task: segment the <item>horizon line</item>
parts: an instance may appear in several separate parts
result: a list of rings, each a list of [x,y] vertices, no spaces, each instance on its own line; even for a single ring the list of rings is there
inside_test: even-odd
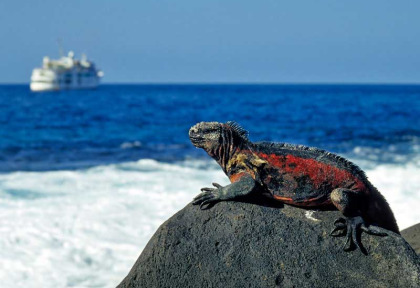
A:
[[[416,83],[408,82],[233,82],[220,82],[214,81],[216,82],[110,82],[100,83],[98,87],[102,86],[115,85],[142,85],[146,86],[159,85],[163,86],[176,85],[182,86],[187,85],[193,86],[194,85],[210,85],[208,86],[217,85],[221,86],[224,85],[251,85],[256,86],[260,85],[285,86],[317,86],[315,85],[332,86],[336,85],[345,86],[410,86],[419,86],[420,82]],[[12,85],[21,86],[28,85],[31,83],[25,82],[14,82],[4,83],[0,82],[0,86],[14,86]]]

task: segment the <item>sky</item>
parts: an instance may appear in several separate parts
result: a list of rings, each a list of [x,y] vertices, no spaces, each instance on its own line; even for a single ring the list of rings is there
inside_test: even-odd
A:
[[[73,50],[78,59],[83,52],[105,72],[103,82],[108,83],[341,83],[403,83],[420,84],[420,1],[358,1],[336,1],[228,0],[181,0],[175,1],[159,0],[114,1],[100,0],[70,1],[48,0],[1,0],[0,8],[0,83],[28,83],[32,69],[41,65],[43,56],[59,57],[57,39],[61,39],[64,50]]]

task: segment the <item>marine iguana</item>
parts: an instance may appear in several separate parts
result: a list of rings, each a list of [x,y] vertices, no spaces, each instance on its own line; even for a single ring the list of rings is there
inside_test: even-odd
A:
[[[357,246],[364,254],[368,253],[359,240],[361,231],[375,235],[383,236],[387,235],[381,227],[399,234],[399,230],[392,212],[386,200],[368,180],[363,171],[357,166],[344,158],[329,152],[316,148],[283,143],[259,142],[253,143],[248,138],[248,133],[236,123],[230,121],[226,123],[210,122],[201,122],[190,128],[189,135],[192,144],[198,148],[204,149],[221,167],[232,183],[223,187],[217,183],[213,183],[214,188],[202,188],[200,194],[194,198],[193,205],[199,204],[201,209],[209,208],[215,202],[235,199],[253,193],[259,193],[281,202],[295,206],[325,208],[335,206],[345,216],[334,221],[335,228],[331,231],[330,235],[335,237],[346,236],[344,247],[345,252],[351,250]]]

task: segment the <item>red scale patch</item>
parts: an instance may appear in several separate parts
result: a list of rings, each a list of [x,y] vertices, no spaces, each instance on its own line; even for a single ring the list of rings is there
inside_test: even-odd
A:
[[[332,187],[346,187],[349,182],[356,182],[356,189],[364,187],[363,183],[349,172],[327,164],[311,159],[307,159],[294,156],[293,155],[281,156],[274,154],[269,154],[259,153],[260,157],[268,161],[268,163],[282,171],[289,173],[295,177],[308,176],[311,180],[315,189],[320,188],[323,183],[330,183]]]

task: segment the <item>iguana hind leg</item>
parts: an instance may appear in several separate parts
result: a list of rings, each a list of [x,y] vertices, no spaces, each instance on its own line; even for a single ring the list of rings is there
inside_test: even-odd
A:
[[[335,228],[331,231],[330,235],[335,237],[346,236],[346,241],[343,249],[346,251],[352,250],[356,246],[361,250],[363,254],[367,255],[367,251],[363,246],[360,239],[361,237],[361,230],[369,234],[381,236],[386,236],[387,234],[376,226],[367,226],[363,218],[361,209],[364,207],[364,195],[350,189],[340,188],[332,190],[331,196],[331,200],[335,207],[342,212],[345,218],[339,218],[334,222]]]
[[[200,209],[204,209],[208,208],[212,204],[220,201],[224,201],[234,199],[241,196],[244,196],[251,193],[256,187],[256,183],[254,179],[249,175],[244,175],[235,182],[223,187],[217,183],[213,183],[214,188],[202,188],[201,190],[202,192],[193,199],[193,205],[200,205]]]

